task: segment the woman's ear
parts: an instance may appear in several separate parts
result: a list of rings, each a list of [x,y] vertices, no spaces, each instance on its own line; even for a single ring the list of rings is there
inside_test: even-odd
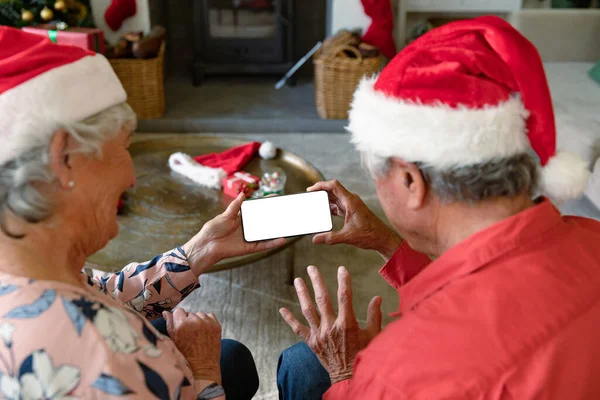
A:
[[[70,139],[70,136],[66,130],[62,129],[54,133],[51,140],[49,150],[49,156],[50,166],[53,172],[62,188],[66,189],[70,187],[69,182],[72,182],[72,173],[70,156],[68,152]]]

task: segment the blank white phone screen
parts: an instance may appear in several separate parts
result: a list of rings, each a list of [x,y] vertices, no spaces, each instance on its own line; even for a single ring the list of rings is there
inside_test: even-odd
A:
[[[330,231],[332,227],[332,221],[327,191],[313,192],[251,200],[243,202],[241,208],[242,223],[245,241],[250,242]]]

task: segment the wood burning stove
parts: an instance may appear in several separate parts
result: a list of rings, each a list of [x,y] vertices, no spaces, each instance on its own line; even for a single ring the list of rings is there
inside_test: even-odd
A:
[[[193,2],[194,40],[195,52],[193,66],[194,85],[200,85],[206,75],[263,74],[283,74],[293,66],[294,21],[293,0],[196,0]]]

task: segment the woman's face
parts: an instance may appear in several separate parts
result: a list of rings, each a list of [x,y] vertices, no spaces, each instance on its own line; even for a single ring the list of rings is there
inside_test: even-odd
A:
[[[72,156],[72,179],[75,185],[69,196],[71,204],[65,205],[79,208],[68,213],[74,221],[69,221],[78,227],[81,234],[80,239],[87,238],[80,243],[87,255],[91,255],[102,248],[118,234],[117,213],[117,205],[122,194],[135,185],[135,173],[133,163],[128,149],[131,141],[131,131],[122,131],[116,137],[105,142],[102,149],[102,157],[92,157],[76,154]]]

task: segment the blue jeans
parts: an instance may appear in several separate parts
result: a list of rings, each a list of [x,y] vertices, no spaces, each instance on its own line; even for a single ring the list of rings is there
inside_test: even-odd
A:
[[[281,355],[279,359],[277,373],[277,382],[280,400],[314,400],[321,399],[327,390],[331,387],[331,383],[328,372],[323,367],[318,359],[305,343],[299,343],[285,350]]]
[[[259,379],[255,363],[252,355],[248,348],[237,341],[226,339],[221,340],[221,359],[222,385],[226,394],[227,400],[251,400],[258,390],[259,386]],[[168,336],[166,326],[166,322],[163,318],[159,318],[150,322],[162,334]]]

